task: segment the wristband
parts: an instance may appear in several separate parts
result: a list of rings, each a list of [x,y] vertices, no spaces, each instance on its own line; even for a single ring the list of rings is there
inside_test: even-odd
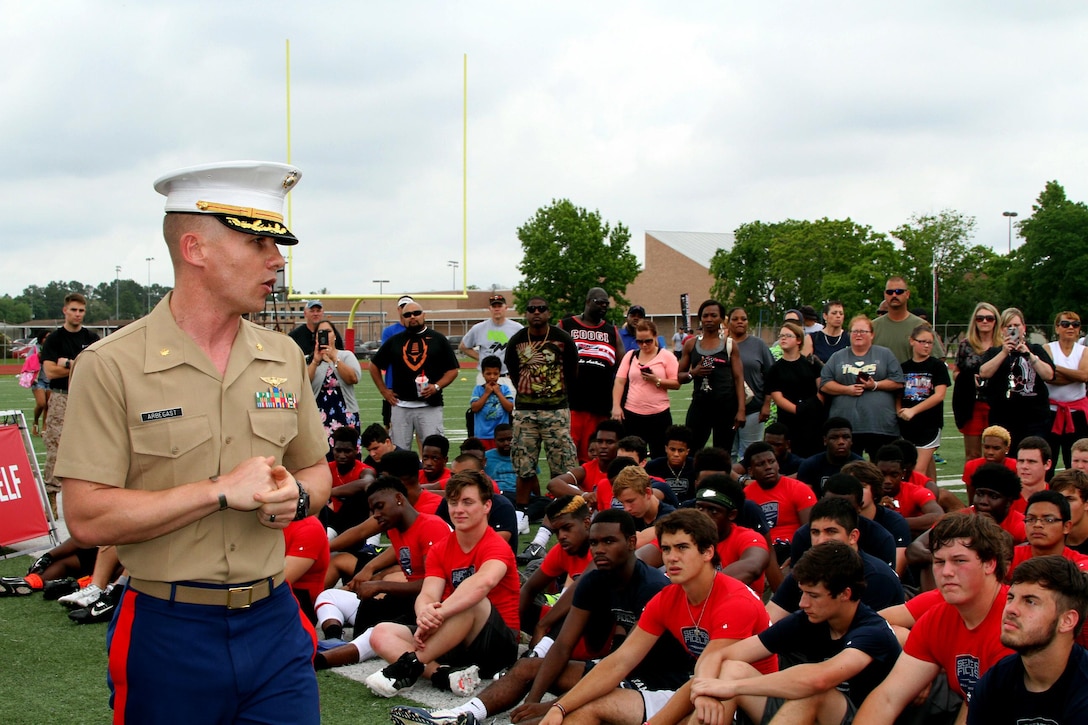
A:
[[[229,508],[226,497],[222,492],[218,496],[219,507],[219,511],[223,511]]]
[[[567,716],[567,712],[563,706],[558,702],[554,702],[552,707],[559,709],[561,713],[564,718]]]

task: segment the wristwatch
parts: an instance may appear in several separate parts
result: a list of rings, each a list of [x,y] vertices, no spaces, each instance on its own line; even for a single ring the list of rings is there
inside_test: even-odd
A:
[[[298,488],[299,494],[294,520],[298,521],[309,516],[310,500],[310,494],[296,478],[296,484]]]

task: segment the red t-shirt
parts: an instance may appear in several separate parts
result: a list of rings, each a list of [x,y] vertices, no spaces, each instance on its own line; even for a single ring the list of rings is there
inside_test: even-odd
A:
[[[939,603],[944,601],[943,597],[938,589],[933,589],[919,594],[906,601],[905,606],[908,611],[916,621],[926,612]]]
[[[969,700],[978,679],[997,662],[1013,652],[1000,643],[1001,623],[1008,587],[1002,584],[985,619],[972,631],[966,627],[958,611],[946,602],[939,602],[923,615],[912,628],[904,647],[904,653],[921,660],[937,664],[944,669],[951,689]]]
[[[937,497],[928,489],[905,481],[900,484],[900,492],[895,498],[899,503],[898,511],[904,518],[908,518],[923,515],[922,507],[930,501],[935,501]]]
[[[439,517],[432,514],[420,513],[410,527],[403,532],[391,527],[387,533],[401,569],[409,582],[421,580],[425,575],[425,561],[432,547],[443,542],[450,532],[450,526]]]
[[[596,492],[597,498],[596,511],[604,511],[611,507],[612,501],[612,487],[607,476],[607,472],[600,469],[600,459],[594,458],[582,465],[585,475],[580,487],[585,493]]]
[[[352,468],[347,474],[339,474],[337,463],[334,460],[328,463],[332,476],[332,488],[334,489],[339,486],[358,480],[366,470],[375,470],[357,459],[353,464]],[[330,506],[334,512],[339,511],[342,504],[342,500],[335,497],[330,497]]]
[[[1026,515],[1027,498],[1030,498],[1031,494],[1022,493],[1020,497],[1010,505],[1010,511],[1018,512],[1021,516]],[[1046,486],[1039,490],[1047,490]]]
[[[419,513],[436,514],[437,510],[443,499],[443,497],[430,490],[422,489],[414,507]]]
[[[1001,528],[1007,532],[1012,536],[1014,545],[1023,544],[1026,540],[1026,532],[1023,513],[1010,508],[1010,510],[1003,521],[999,524]],[[974,506],[970,506],[960,510],[956,513],[969,514],[976,514]]]
[[[547,553],[540,566],[540,570],[547,576],[553,579],[565,574],[568,578],[564,581],[563,586],[569,585],[581,575],[592,558],[588,548],[585,554],[580,557],[571,555],[564,551],[560,545],[556,543]]]
[[[451,533],[442,544],[433,547],[426,559],[426,577],[439,577],[445,581],[445,588],[442,599],[447,599],[460,584],[474,574],[488,561],[497,560],[506,564],[506,574],[488,593],[487,597],[507,625],[516,632],[520,630],[519,609],[519,596],[520,580],[513,551],[508,543],[490,528],[486,528],[483,538],[468,552],[462,551],[455,533]]]
[[[1011,564],[1008,569],[1006,577],[1006,581],[1011,580],[1012,574],[1016,567],[1025,561],[1032,558],[1032,552],[1030,544],[1023,544],[1013,547],[1014,552]],[[1067,547],[1065,547],[1061,555],[1074,563],[1080,570],[1084,571],[1088,570],[1088,557]]]
[[[667,630],[694,658],[699,656],[711,640],[722,639],[741,640],[761,632],[769,626],[769,618],[761,600],[751,589],[738,580],[718,572],[709,596],[697,608],[689,605],[684,589],[678,584],[670,584],[655,595],[647,604],[638,622],[640,628],[657,638]],[[759,671],[766,674],[777,671],[777,656],[772,656],[753,664]]]
[[[965,484],[970,483],[973,476],[979,467],[988,462],[985,458],[981,458],[971,459],[965,463],[963,473],[962,479]],[[1006,468],[1015,473],[1016,473],[1016,460],[1007,456],[1002,460]]]
[[[439,490],[445,490],[448,482],[452,474],[452,471],[448,469],[444,469],[446,472],[439,482]],[[502,492],[498,484],[494,479],[490,479],[493,485],[493,490],[495,494],[502,495]],[[427,483],[423,474],[422,469],[420,472],[420,483],[423,484]],[[485,475],[485,479],[490,478]]]
[[[761,507],[771,529],[770,534],[772,541],[781,540],[790,541],[801,524],[798,514],[801,510],[811,507],[816,501],[813,491],[810,487],[798,480],[787,476],[781,476],[778,482],[771,489],[764,489],[755,481],[748,484],[744,490],[747,499],[753,501]]]
[[[723,568],[739,560],[746,550],[753,547],[767,551],[768,547],[765,538],[757,532],[748,528],[734,525],[728,537],[717,544],[716,549]],[[762,596],[764,589],[764,577],[761,575],[749,585],[758,594]]]
[[[314,560],[311,566],[291,587],[306,591],[310,596],[311,603],[316,602],[318,596],[324,589],[324,580],[330,559],[329,542],[325,528],[315,516],[310,516],[303,519],[291,522],[284,531],[286,556],[292,556]]]
[[[452,474],[451,469],[443,468],[439,477],[436,481],[429,480],[426,476],[426,471],[419,469],[418,480],[421,485],[433,485],[437,483],[440,490],[445,489],[446,484]]]

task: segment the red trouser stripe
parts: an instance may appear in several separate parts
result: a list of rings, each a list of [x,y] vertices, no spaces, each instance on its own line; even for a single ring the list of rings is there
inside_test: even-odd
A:
[[[114,688],[114,725],[124,725],[129,685],[127,673],[128,669],[128,661],[135,610],[135,600],[139,593],[131,589],[125,589],[110,646],[109,659],[109,669]]]

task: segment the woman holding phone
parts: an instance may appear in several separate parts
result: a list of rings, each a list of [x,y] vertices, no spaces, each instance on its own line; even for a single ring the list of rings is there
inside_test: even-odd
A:
[[[361,367],[353,354],[343,349],[343,342],[340,334],[328,320],[322,320],[316,329],[314,354],[308,366],[308,373],[326,434],[329,438],[330,460],[332,444],[331,433],[341,427],[350,426],[359,431],[359,410],[354,388],[361,375]]]
[[[641,437],[648,445],[651,459],[665,456],[665,431],[672,423],[668,391],[678,389],[680,385],[678,378],[678,361],[672,353],[659,346],[657,328],[651,320],[643,319],[635,325],[635,341],[637,349],[626,352],[617,371],[613,392],[612,418],[623,422],[626,434]]]

